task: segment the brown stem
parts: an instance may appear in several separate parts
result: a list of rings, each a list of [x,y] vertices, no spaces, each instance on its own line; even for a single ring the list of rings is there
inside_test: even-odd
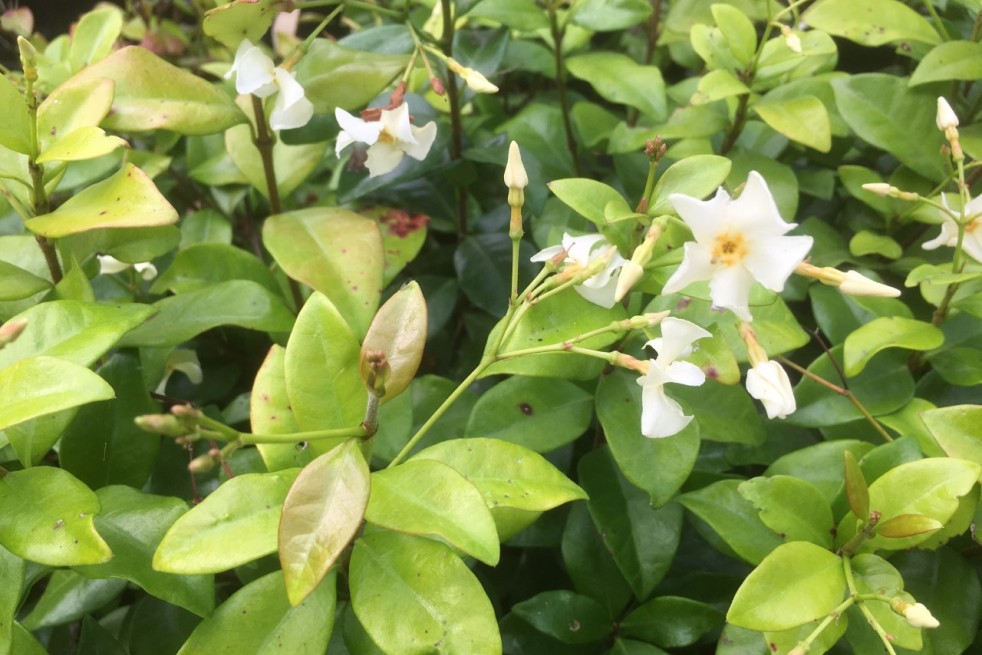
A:
[[[749,93],[740,96],[735,114],[733,123],[727,133],[721,149],[721,154],[726,154],[730,152],[741,133],[747,118],[747,108],[749,100]]]
[[[551,32],[554,44],[554,55],[556,66],[556,79],[561,111],[568,149],[573,162],[575,173],[578,177],[582,175],[577,146],[573,132],[565,80],[565,67],[562,52],[562,42],[564,33],[559,24],[554,3],[550,3],[548,9]]]
[[[448,73],[445,86],[445,90],[450,104],[451,134],[451,157],[454,162],[462,159],[463,147],[463,132],[461,114],[460,92],[455,75]],[[452,57],[454,36],[453,3],[449,0],[441,0],[443,23],[443,32],[441,46],[443,53],[448,57]],[[457,186],[458,239],[463,240],[468,235],[468,217],[469,193],[466,186]]]
[[[652,14],[647,26],[646,35],[647,39],[645,57],[645,64],[651,65],[653,61],[653,57],[659,33],[659,28],[661,8],[662,3],[661,0],[651,0],[652,10]]]

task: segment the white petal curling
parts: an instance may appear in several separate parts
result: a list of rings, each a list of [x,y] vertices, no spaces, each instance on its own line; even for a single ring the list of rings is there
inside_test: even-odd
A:
[[[340,108],[335,108],[335,117],[342,129],[336,145],[336,154],[340,155],[341,150],[348,145],[355,142],[360,142],[372,145],[376,143],[382,130],[382,124],[378,122],[367,122],[354,116]]]
[[[750,323],[753,319],[749,309],[749,296],[754,280],[753,276],[744,268],[740,266],[719,268],[710,282],[710,292],[712,305],[731,310],[742,320]]]
[[[655,386],[644,386],[642,393],[642,406],[641,431],[644,436],[650,438],[665,438],[679,433],[690,423],[693,417],[685,415],[680,405],[672,399],[668,398],[660,384]],[[643,378],[638,380],[641,385]]]
[[[941,231],[937,237],[924,243],[922,246],[923,249],[931,250],[936,249],[942,246],[953,247],[957,244],[957,237],[958,229],[955,221],[948,219],[941,226]]]
[[[550,260],[564,250],[562,244],[545,248],[541,250],[530,258],[530,262],[542,262]]]
[[[158,271],[154,264],[147,262],[133,264],[133,267],[140,275],[143,280],[149,281],[157,277]]]
[[[694,341],[712,336],[710,332],[686,320],[672,317],[668,317],[661,322],[661,337],[649,341],[646,345],[654,348],[658,355],[658,362],[673,362],[692,353],[694,349]]]
[[[409,109],[407,103],[403,103],[393,110],[382,110],[380,121],[383,126],[383,130],[393,137],[397,140],[406,143],[416,143],[416,139],[413,133],[410,121]]]
[[[375,177],[389,173],[396,168],[401,161],[404,155],[404,151],[395,144],[379,141],[368,149],[366,163],[370,177]]]
[[[224,75],[224,79],[229,79],[238,72],[243,55],[249,50],[254,47],[252,43],[248,39],[244,39],[238,47],[231,67],[228,72]]]
[[[768,360],[758,364],[748,371],[746,381],[746,388],[750,395],[756,399],[761,401],[770,419],[777,417],[782,419],[796,410],[796,403],[790,381],[785,370],[777,361]]]
[[[100,266],[100,274],[107,275],[115,274],[126,270],[130,268],[131,264],[123,262],[109,255],[96,255]]]
[[[274,72],[275,67],[273,61],[258,47],[254,46],[243,53],[236,75],[236,91],[241,94],[251,94],[264,98],[275,93],[278,88],[275,81]]]
[[[580,296],[592,303],[606,309],[612,308],[616,302],[615,298],[617,279],[608,277],[608,281],[604,286],[588,285],[594,278],[587,279],[582,285],[575,286],[574,289]]]
[[[686,242],[683,246],[683,261],[665,284],[663,288],[663,293],[675,293],[682,290],[692,283],[709,280],[714,276],[715,268],[711,261],[711,255],[708,249],[702,247],[696,242]]]
[[[705,381],[705,373],[697,366],[689,362],[681,361],[675,361],[670,364],[667,369],[668,376],[671,382],[688,386],[701,386]]]
[[[275,100],[273,110],[270,116],[270,125],[272,129],[277,130],[298,128],[307,124],[313,116],[314,108],[312,103],[306,98],[302,86],[297,82],[292,74],[278,67],[274,69],[274,77],[281,91]]]
[[[416,143],[406,143],[403,147],[404,152],[411,157],[417,160],[422,161],[427,155],[435,140],[437,132],[437,128],[436,123],[432,121],[421,127],[411,126],[411,130]]]

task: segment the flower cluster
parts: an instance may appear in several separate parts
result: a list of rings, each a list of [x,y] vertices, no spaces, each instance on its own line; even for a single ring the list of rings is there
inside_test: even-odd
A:
[[[241,94],[251,94],[263,99],[279,92],[269,119],[270,127],[275,130],[298,128],[307,124],[313,115],[313,105],[305,96],[304,89],[295,79],[293,74],[281,67],[275,66],[272,60],[259,48],[246,39],[238,47],[232,67],[225,76],[228,80],[232,75],[236,75],[236,91]]]
[[[543,249],[530,259],[534,262],[546,262],[562,253],[566,253],[564,262],[566,274],[573,274],[577,272],[588,271],[595,268],[597,272],[585,279],[583,283],[574,287],[575,291],[586,300],[605,308],[611,308],[615,303],[615,296],[617,285],[617,278],[616,274],[626,261],[617,251],[616,247],[608,243],[602,235],[597,234],[574,237],[564,232],[562,244]]]
[[[356,117],[341,108],[335,109],[335,116],[342,129],[336,141],[336,153],[339,157],[342,150],[353,143],[361,142],[369,145],[366,164],[371,178],[388,173],[395,169],[406,154],[417,160],[424,160],[436,137],[436,122],[430,122],[422,127],[411,125],[408,104],[402,103],[390,110],[376,110],[377,120],[364,120]]]

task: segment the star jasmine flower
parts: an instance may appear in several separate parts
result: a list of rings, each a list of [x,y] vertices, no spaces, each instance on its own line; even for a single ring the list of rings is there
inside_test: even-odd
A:
[[[978,262],[982,262],[982,195],[969,201],[962,212],[963,217],[975,217],[965,224],[962,246],[964,252]],[[941,232],[936,238],[924,243],[922,247],[928,250],[932,250],[941,246],[956,247],[958,239],[958,221],[946,213],[940,212],[944,220],[941,226]],[[946,197],[942,194],[941,199],[944,206],[948,207]]]
[[[150,262],[144,262],[133,264],[123,262],[109,255],[96,255],[100,266],[100,274],[109,275],[119,273],[132,268],[146,281],[152,280],[156,277],[158,272],[155,266]]]
[[[682,194],[671,194],[669,200],[692,231],[695,241],[685,243],[682,263],[664,286],[664,293],[679,292],[693,282],[709,280],[712,305],[732,310],[740,319],[750,322],[752,318],[748,305],[750,290],[755,280],[774,292],[780,292],[789,276],[804,259],[814,242],[810,236],[783,236],[797,225],[783,221],[764,179],[759,173],[751,171],[742,195],[735,200],[721,187],[711,200],[704,201]]]
[[[692,363],[677,360],[692,353],[695,340],[712,336],[709,332],[688,321],[675,318],[666,318],[661,323],[662,337],[647,341],[646,347],[651,346],[657,353],[656,359],[649,360],[647,373],[636,380],[642,388],[642,434],[649,438],[662,438],[675,435],[686,427],[693,417],[685,415],[680,405],[665,394],[664,384],[674,383],[700,387],[706,379],[703,371]]]
[[[393,110],[381,110],[378,120],[368,121],[357,118],[341,108],[335,109],[335,116],[342,130],[337,139],[336,146],[336,154],[340,156],[341,151],[352,143],[361,142],[369,145],[366,164],[370,172],[369,177],[374,177],[388,173],[395,169],[405,154],[420,161],[425,158],[436,137],[436,122],[428,123],[422,127],[411,126],[408,105],[403,103]]]
[[[599,266],[600,259],[609,258],[599,271],[574,288],[577,293],[588,301],[608,309],[614,306],[617,281],[616,272],[627,262],[602,235],[596,234],[574,237],[564,232],[562,244],[544,249],[530,259],[534,262],[548,261],[563,251],[567,253],[565,263],[568,267],[574,267],[577,271],[586,269],[592,266]]]
[[[242,42],[237,50],[232,67],[225,76],[227,80],[234,74],[236,78],[236,91],[241,94],[251,94],[261,98],[266,98],[279,91],[269,120],[271,129],[280,130],[301,127],[309,121],[313,114],[313,105],[305,96],[303,88],[295,79],[293,74],[283,68],[275,66],[272,60],[259,48],[246,39]]]
[[[763,404],[769,419],[777,417],[783,419],[796,410],[796,402],[788,375],[782,366],[777,361],[767,360],[756,364],[747,372],[746,387],[749,394]]]

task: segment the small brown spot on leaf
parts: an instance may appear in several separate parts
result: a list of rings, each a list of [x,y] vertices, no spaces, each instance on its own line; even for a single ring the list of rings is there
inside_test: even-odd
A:
[[[64,524],[64,520],[62,519],[58,519],[55,523],[53,529],[56,530],[60,529]]]
[[[534,412],[532,407],[529,403],[523,402],[518,404],[518,407],[523,414],[527,416],[532,416]]]

